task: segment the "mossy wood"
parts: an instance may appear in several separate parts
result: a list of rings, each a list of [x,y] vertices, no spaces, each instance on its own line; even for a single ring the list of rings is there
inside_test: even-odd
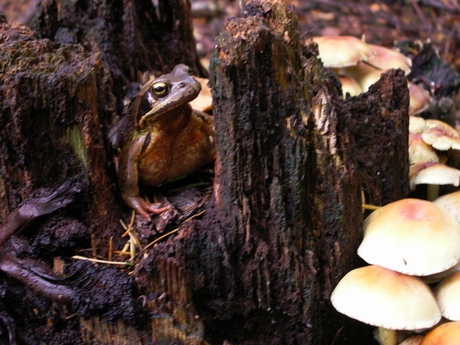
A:
[[[336,313],[328,299],[336,283],[350,269],[358,264],[355,252],[361,238],[361,190],[369,203],[382,204],[404,197],[408,191],[407,127],[408,94],[403,72],[389,70],[367,94],[343,101],[338,80],[315,59],[315,45],[302,46],[295,16],[280,1],[249,1],[241,17],[228,21],[219,36],[210,69],[218,152],[213,193],[202,220],[183,223],[178,232],[137,257],[134,270],[67,261],[77,249],[88,248],[91,234],[97,250],[104,252],[111,236],[116,246],[122,242],[118,218],[130,219],[118,195],[107,131],[122,102],[122,86],[136,81],[138,70],[166,71],[179,62],[190,64],[198,74],[202,72],[194,52],[188,4],[179,0],[176,7],[160,0],[159,13],[146,2],[112,5],[103,1],[97,8],[86,2],[50,1],[41,5],[33,22],[38,34],[23,26],[1,24],[0,133],[2,216],[16,244],[10,240],[0,251],[19,253],[23,261],[11,259],[8,267],[38,265],[38,259],[62,275],[60,257],[74,284],[66,304],[23,281],[2,273],[4,290],[15,297],[10,300],[25,307],[16,310],[4,299],[5,325],[14,325],[27,339],[72,339],[72,344],[222,344],[351,344],[371,341],[369,329]],[[64,210],[20,223],[12,211],[36,202],[33,196],[50,195],[39,200],[46,203],[60,197],[55,188],[65,194],[70,187],[73,202]],[[162,23],[173,32],[159,39],[148,26]],[[164,47],[171,42],[175,52],[166,63]],[[133,46],[116,43],[120,35],[126,40],[136,36]],[[25,228],[22,235],[17,236],[21,223]],[[123,12],[125,21],[115,21]],[[146,226],[137,220],[140,232]],[[26,306],[34,306],[34,314]]]

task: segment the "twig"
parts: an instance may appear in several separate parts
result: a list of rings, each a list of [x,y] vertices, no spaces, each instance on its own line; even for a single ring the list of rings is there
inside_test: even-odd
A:
[[[89,258],[81,256],[75,255],[77,256],[73,256],[70,258],[80,260],[93,262],[98,263],[108,264],[117,265],[123,265],[134,266],[134,264],[129,262],[120,262],[112,261],[97,259]]]

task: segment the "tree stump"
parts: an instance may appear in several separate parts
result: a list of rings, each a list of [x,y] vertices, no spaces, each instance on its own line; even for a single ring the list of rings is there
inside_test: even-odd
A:
[[[311,53],[314,47],[304,49],[306,57],[302,56],[296,18],[278,1],[252,1],[246,5],[243,18],[234,19],[227,23],[219,35],[215,52],[211,61],[211,84],[214,98],[213,111],[215,118],[218,155],[212,208],[198,229],[188,229],[191,237],[182,242],[183,261],[198,310],[203,317],[209,337],[217,343],[224,341],[237,344],[305,344],[354,343],[371,339],[368,333],[356,333],[353,327],[343,328],[343,320],[330,305],[329,297],[338,280],[357,263],[356,250],[361,238],[361,189],[368,195],[368,200],[381,204],[403,197],[408,193],[408,114],[408,93],[403,71],[389,71],[369,92],[360,97],[342,100],[339,84],[330,71],[324,70]]]

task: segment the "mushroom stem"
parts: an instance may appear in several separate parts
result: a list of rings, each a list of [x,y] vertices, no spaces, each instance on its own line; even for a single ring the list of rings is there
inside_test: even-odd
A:
[[[397,345],[398,343],[397,330],[387,329],[383,327],[378,327],[377,336],[377,341],[378,341],[380,345]]]
[[[368,204],[362,204],[362,208],[366,210],[376,210],[381,208],[381,206],[379,206]]]
[[[428,184],[427,187],[427,199],[428,201],[432,201],[436,199],[439,195],[439,185],[435,184]]]

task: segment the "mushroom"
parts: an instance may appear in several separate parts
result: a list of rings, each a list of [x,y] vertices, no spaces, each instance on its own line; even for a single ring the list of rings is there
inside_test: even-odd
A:
[[[375,66],[383,70],[394,68],[394,69],[401,68],[405,73],[406,76],[411,72],[412,60],[408,57],[395,50],[386,47],[370,44],[371,47],[376,53],[375,57],[374,57],[368,61],[371,65]]]
[[[370,265],[352,270],[343,277],[335,288],[331,295],[331,302],[335,309],[344,314],[367,324],[379,327],[379,338],[382,345],[397,345],[397,330],[418,330],[431,327],[439,322],[441,315],[434,297],[428,286],[418,278],[407,275],[376,265]]]
[[[417,184],[427,184],[427,199],[431,201],[437,198],[439,194],[439,185],[452,185],[458,187],[460,184],[460,170],[453,168],[441,163],[433,162],[418,162],[410,166],[409,177],[411,190],[415,190]]]
[[[460,149],[460,134],[452,127],[443,121],[431,119],[427,119],[425,122],[425,128],[422,134],[422,138],[427,144],[432,145],[435,149],[439,150]]]
[[[353,36],[323,36],[319,37],[314,37],[313,41],[318,44],[319,56],[325,67],[329,67],[336,68],[355,65],[360,61],[365,61],[370,59],[376,55],[375,51],[365,42]]]
[[[459,223],[460,221],[460,191],[456,191],[448,194],[446,194],[434,200],[433,203],[449,212],[451,214],[456,218]]]
[[[409,132],[412,133],[421,133],[425,130],[426,126],[425,119],[417,116],[410,116],[409,119]]]
[[[362,93],[363,91],[361,87],[357,81],[352,78],[347,76],[343,76],[339,75],[338,78],[340,81],[342,85],[342,90],[344,99],[347,95],[347,93],[351,96],[356,96]]]
[[[449,276],[460,270],[460,262],[448,269],[438,273],[421,277],[422,280],[428,284],[437,283]]]
[[[458,271],[442,280],[436,287],[434,291],[435,295],[437,301],[443,317],[450,320],[455,321],[460,321],[460,271]],[[459,342],[460,342],[460,337],[458,338]]]
[[[424,111],[428,108],[430,103],[431,103],[432,99],[428,91],[417,85],[412,83],[408,84],[410,98],[409,105],[409,115],[413,115],[418,114]]]
[[[354,68],[355,72],[347,71],[345,73],[343,68],[340,72],[351,76],[355,78],[365,93],[367,92],[370,86],[375,83],[380,79],[381,75],[384,71],[384,70],[377,69],[369,66],[363,63],[361,63],[356,66],[347,68],[348,69]],[[359,69],[363,69],[364,70],[358,73]]]
[[[451,214],[431,202],[425,200],[408,198],[399,200],[386,205],[371,213],[365,220],[363,225],[364,231],[363,240],[358,249],[358,255],[369,263],[383,266],[402,273],[419,276],[431,275],[448,269],[460,261],[460,225]]]
[[[459,344],[460,340],[460,322],[448,322],[438,326],[429,332],[423,339],[419,345],[454,345]]]
[[[414,164],[420,162],[439,162],[439,158],[435,150],[429,145],[424,142],[420,133],[409,133],[409,163]]]
[[[404,71],[406,75],[410,73],[412,62],[409,58],[394,50],[380,46],[374,45],[370,45],[371,47],[376,53],[374,57],[363,62],[361,61],[355,65],[340,69],[340,73],[354,78],[362,87],[363,91],[367,91],[371,85],[378,81],[381,75],[385,70],[393,68],[396,69],[400,68]]]

